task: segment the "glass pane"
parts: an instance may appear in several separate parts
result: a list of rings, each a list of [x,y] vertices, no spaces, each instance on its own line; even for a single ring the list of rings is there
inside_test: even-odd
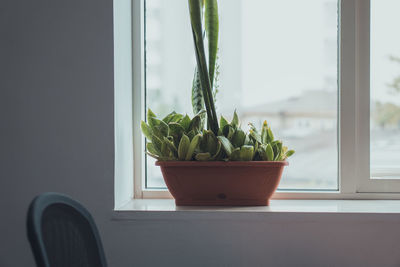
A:
[[[400,1],[396,0],[387,0],[383,1],[371,0],[371,45],[370,54],[371,62],[370,66],[371,92],[371,115],[370,119],[371,137],[370,155],[371,165],[370,169],[372,178],[400,178],[400,36],[394,32],[400,25],[400,17],[397,12],[400,8]]]
[[[338,5],[337,0],[309,0],[305,1],[291,0],[280,1],[266,0],[219,0],[220,19],[219,90],[217,96],[217,105],[218,113],[230,118],[235,107],[245,128],[250,120],[259,126],[265,118],[271,126],[276,136],[291,148],[296,149],[296,154],[289,160],[290,166],[285,169],[279,189],[338,189],[337,118],[337,37]],[[193,44],[188,12],[187,2],[180,0],[146,0],[146,67],[147,105],[160,116],[172,111],[192,113],[190,91],[195,63]],[[165,187],[159,168],[154,166],[154,160],[149,158],[147,164],[147,187]]]

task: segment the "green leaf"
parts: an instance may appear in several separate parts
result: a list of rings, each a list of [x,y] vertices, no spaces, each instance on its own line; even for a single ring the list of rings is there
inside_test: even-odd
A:
[[[193,33],[195,36],[202,35],[202,11],[203,7],[201,1],[197,0],[189,0],[188,3],[189,3],[189,7],[191,23]]]
[[[265,161],[269,160],[267,158],[266,150],[266,146],[267,145],[263,144],[258,148],[258,155],[259,155],[261,160]]]
[[[169,134],[169,128],[168,124],[161,120],[160,119],[159,124],[160,125],[156,126],[160,131],[163,136],[168,136]]]
[[[254,151],[254,147],[252,146],[245,145],[240,148],[240,160],[243,161],[251,161],[253,159]]]
[[[155,148],[154,144],[149,142],[149,143],[146,144],[147,151],[152,154],[155,155],[160,155],[160,151],[159,151]]]
[[[220,121],[220,128],[224,128],[225,126],[229,124],[229,123],[221,114]]]
[[[279,142],[278,145],[279,153],[279,157],[278,158],[281,156],[283,151],[282,142]]]
[[[189,131],[189,128],[191,120],[189,116],[187,115],[185,115],[182,120],[181,119],[180,125],[184,128],[185,132]]]
[[[158,151],[159,151],[159,155],[161,156],[162,147],[162,143],[161,139],[154,135],[152,139],[152,144],[153,144],[155,149]]]
[[[190,142],[189,137],[184,134],[183,134],[178,147],[178,156],[179,160],[185,160],[190,144]]]
[[[190,143],[185,159],[187,161],[191,160],[193,156],[193,154],[196,148],[197,148],[200,141],[201,135],[199,134],[195,136],[194,137]]]
[[[249,133],[250,139],[254,140],[253,141],[253,143],[258,142],[258,143],[262,143],[261,135],[258,132],[255,126],[251,123],[249,123],[250,128]]]
[[[191,121],[188,130],[189,128],[189,131],[193,130],[196,133],[200,132],[202,127],[201,126],[202,123],[200,115],[196,115]]]
[[[173,122],[171,122],[168,124],[169,128],[169,135],[173,137],[174,141],[174,143],[176,146],[178,145],[185,130],[179,123]]]
[[[163,158],[158,155],[153,154],[149,152],[146,152],[146,154],[156,159],[157,160],[163,160],[161,159]]]
[[[248,136],[250,135],[246,135],[245,142],[244,144],[247,145],[253,145],[254,144],[253,140]]]
[[[204,152],[206,153],[200,153],[196,154],[195,159],[199,161],[207,161],[211,159],[211,154],[208,152]]]
[[[231,125],[235,128],[237,128],[239,125],[239,120],[238,116],[236,112],[236,109],[234,112],[233,118],[231,122]]]
[[[145,136],[147,139],[151,141],[153,133],[149,125],[148,125],[143,121],[141,121],[141,128],[142,132]]]
[[[295,152],[294,150],[290,150],[286,152],[286,158],[287,158],[293,155]]]
[[[150,118],[149,123],[149,125],[151,121],[151,129],[153,133],[153,137],[154,135],[156,136],[162,140],[163,138],[169,135],[169,128],[167,124],[164,121],[156,119],[157,118]]]
[[[204,108],[204,102],[202,90],[201,85],[199,72],[197,68],[196,66],[192,84],[192,103],[193,113],[195,114],[197,113]]]
[[[200,110],[197,114],[196,112],[195,116],[199,116],[206,115],[206,111],[207,110],[204,109]]]
[[[158,120],[155,120],[156,116],[149,107],[147,113],[147,121],[148,125],[152,128],[157,125]]]
[[[170,156],[170,152],[171,152],[168,146],[165,142],[162,142],[161,147],[161,156],[164,157],[168,158]]]
[[[175,111],[174,111],[170,113],[162,119],[165,123],[169,123],[171,119],[176,113]]]
[[[261,144],[257,142],[256,141],[254,145],[250,145],[254,147],[253,154],[253,159],[255,155],[258,150],[258,149]]]
[[[187,135],[188,136],[190,140],[192,140],[196,134],[193,130],[192,130],[188,132]]]
[[[218,128],[218,123],[212,91],[212,88],[209,75],[207,66],[207,62],[205,53],[203,36],[202,27],[202,17],[201,2],[198,0],[188,0],[189,4],[190,19],[191,23],[193,37],[195,48],[196,60],[200,78],[200,82],[201,86],[206,109],[207,113],[208,124],[212,131],[217,135],[219,127]]]
[[[156,119],[155,115],[154,117],[152,116],[148,116],[147,121],[148,125],[153,129],[155,127],[159,125],[160,120]]]
[[[216,152],[215,153],[212,157],[211,160],[214,160],[218,158],[220,154],[221,150],[221,146],[222,146],[220,141],[218,141],[217,148]]]
[[[219,136],[217,137],[221,143],[223,149],[227,155],[229,158],[231,154],[234,149],[234,148],[230,141],[224,136]]]
[[[255,127],[253,123],[248,123],[248,124],[250,127],[250,129],[256,132],[258,132],[256,127]]]
[[[281,154],[283,155],[284,153],[285,155],[288,150],[288,147],[284,146],[282,146]]]
[[[148,121],[150,117],[151,117],[155,118],[156,116],[152,111],[150,108],[148,108],[147,113],[147,119]]]
[[[173,141],[170,140],[166,137],[164,137],[164,140],[163,140],[166,145],[167,145],[169,150],[171,151],[174,156],[174,157],[178,157],[178,153],[177,149],[174,144]]]
[[[171,119],[170,123],[171,122],[175,122],[177,123],[181,121],[183,117],[183,114],[175,114]]]
[[[274,160],[278,160],[281,154],[282,146],[282,145],[281,141],[275,141],[271,143],[274,145],[272,145],[274,153]]]
[[[219,142],[217,138],[212,131],[207,130],[205,131],[204,132],[203,137],[200,143],[200,148],[202,151],[209,152],[213,155],[217,152],[218,144]]]
[[[263,123],[261,131],[261,138],[262,144],[264,144],[268,143],[268,125],[266,119]]]
[[[239,161],[241,160],[240,155],[240,148],[235,148],[232,152],[229,157],[230,160],[235,161]]]
[[[251,138],[255,141],[261,143],[261,137],[259,133],[252,129],[249,132]]]
[[[273,141],[274,141],[274,136],[270,127],[269,127],[267,131],[268,133],[268,138],[267,142],[269,143]]]
[[[185,131],[184,127],[180,124],[176,122],[170,122],[168,125],[170,133],[170,135],[177,134],[181,134]]]
[[[267,144],[265,148],[267,158],[265,159],[268,161],[273,161],[274,159],[274,152],[271,145],[269,144]]]
[[[245,132],[239,128],[233,134],[231,140],[232,145],[235,147],[239,147],[243,146],[245,142],[246,136]]]
[[[228,124],[227,126],[226,124],[222,130],[222,134],[227,138],[230,140],[232,137],[234,133],[234,130],[232,126]]]
[[[215,68],[217,56],[218,46],[219,23],[218,12],[218,4],[217,0],[205,0],[205,26],[208,42],[208,50],[209,58],[208,62],[209,66],[209,73],[211,85],[211,88],[213,88],[214,77],[215,73]]]

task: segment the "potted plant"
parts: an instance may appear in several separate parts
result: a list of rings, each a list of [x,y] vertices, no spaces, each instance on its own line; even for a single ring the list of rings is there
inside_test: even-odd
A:
[[[156,165],[160,166],[165,182],[177,205],[268,205],[271,196],[278,186],[284,166],[288,165],[286,159],[295,152],[282,145],[280,139],[276,141],[269,125],[265,120],[259,131],[252,123],[248,132],[242,130],[236,110],[233,115],[233,119],[229,123],[222,115],[218,121],[214,102],[216,63],[218,47],[218,11],[217,0],[189,0],[189,9],[197,64],[192,86],[192,105],[195,116],[191,118],[187,115],[180,114],[173,112],[160,120],[149,108],[147,115],[147,122],[141,121],[142,131],[148,141],[146,145],[146,153],[157,159]],[[205,36],[207,36],[208,56],[207,61],[204,45]]]

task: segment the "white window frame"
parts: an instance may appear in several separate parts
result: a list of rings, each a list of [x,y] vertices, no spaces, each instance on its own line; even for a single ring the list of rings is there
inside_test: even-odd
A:
[[[339,165],[338,178],[339,186],[339,191],[303,191],[277,192],[272,196],[276,199],[400,199],[400,179],[370,179],[370,110],[370,92],[369,88],[370,80],[370,0],[339,0],[339,73],[338,77],[339,85],[338,143]],[[132,44],[133,110],[133,154],[134,198],[173,198],[167,190],[145,189],[144,142],[140,128],[140,121],[144,119],[144,97],[145,93],[144,82],[144,0],[132,0]]]

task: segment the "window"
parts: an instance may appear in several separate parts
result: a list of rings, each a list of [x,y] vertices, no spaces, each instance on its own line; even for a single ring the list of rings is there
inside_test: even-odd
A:
[[[294,0],[277,1],[253,0],[219,0],[220,19],[219,90],[217,97],[217,107],[219,113],[229,117],[236,106],[244,128],[250,121],[260,125],[263,120],[267,119],[277,135],[290,147],[295,147],[297,152],[290,162],[291,166],[286,171],[280,189],[311,189],[338,190],[337,123],[337,0],[318,0],[301,2]],[[154,0],[146,0],[145,14],[146,50],[145,62],[146,66],[146,105],[162,117],[173,110],[192,113],[190,87],[196,62],[193,49],[193,43],[187,4],[179,0],[166,1]],[[146,188],[165,188],[159,168],[154,165],[154,159],[147,157],[146,165],[147,175]],[[261,33],[257,25],[264,25]],[[310,163],[315,166],[311,170]],[[288,4],[293,8],[287,9]]]
[[[396,25],[400,25],[400,20],[395,11],[400,9],[400,2],[392,0],[390,1],[371,1],[371,47],[370,54],[371,64],[370,68],[371,100],[370,105],[371,113],[370,130],[371,128],[370,141],[371,177],[377,179],[400,179],[400,38],[392,32]]]
[[[219,0],[220,23],[219,80],[219,90],[217,96],[217,112],[229,118],[236,106],[243,127],[250,121],[260,124],[265,119],[269,122],[278,137],[297,151],[284,173],[277,197],[337,197],[365,192],[400,192],[400,158],[400,39],[389,29],[400,23],[394,12],[400,4],[396,1],[314,0],[305,1],[289,0],[282,1],[264,0]],[[190,90],[195,63],[187,2],[180,0],[133,0],[133,11],[141,16],[133,16],[134,129],[149,107],[160,116],[172,111],[191,113]],[[134,132],[135,163],[135,192],[137,197],[160,197],[168,195],[160,171],[152,158],[144,156],[144,138],[136,136],[141,133]]]
[[[360,56],[370,61],[358,62],[364,66],[360,70],[360,85],[366,87],[364,91],[359,90],[359,99],[364,106],[364,110],[360,110],[360,114],[368,111],[369,118],[360,115],[360,131],[365,131],[370,134],[365,135],[359,140],[363,146],[360,165],[361,169],[359,178],[360,182],[360,191],[373,192],[399,192],[400,188],[399,182],[400,174],[400,149],[399,144],[400,114],[399,103],[400,97],[398,89],[398,76],[400,72],[397,65],[400,50],[396,45],[400,43],[400,39],[390,34],[390,30],[396,27],[400,21],[395,14],[393,10],[400,6],[398,1],[380,1],[372,0],[363,7],[371,12],[364,11],[365,15],[360,17],[361,23],[370,27],[361,27],[360,31],[365,32],[360,50]]]

